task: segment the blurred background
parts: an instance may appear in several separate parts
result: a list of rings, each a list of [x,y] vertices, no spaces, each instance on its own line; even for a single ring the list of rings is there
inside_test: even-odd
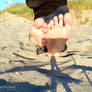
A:
[[[92,0],[68,0],[68,6],[72,15],[74,18],[74,24],[76,25],[81,24],[85,24],[90,22],[88,21],[92,21],[92,17],[91,19],[92,15],[92,12],[91,14],[92,10]],[[34,18],[34,14],[33,9],[31,9],[25,4],[26,0],[0,0],[0,14],[1,14],[7,11],[9,13],[16,14],[16,15],[24,17],[28,19],[33,20]]]

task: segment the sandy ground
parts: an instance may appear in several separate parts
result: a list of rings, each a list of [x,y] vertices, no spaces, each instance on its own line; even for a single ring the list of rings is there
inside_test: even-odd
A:
[[[68,47],[67,51],[63,53],[62,57],[58,58],[51,58],[47,57],[45,53],[40,55],[36,55],[35,51],[35,47],[30,44],[28,40],[28,30],[31,24],[31,22],[21,17],[16,17],[18,16],[7,13],[3,13],[5,14],[0,15],[0,92],[92,92],[92,27],[87,25],[81,26],[73,26],[72,30],[72,32],[73,30],[71,39],[67,42],[68,46]]]

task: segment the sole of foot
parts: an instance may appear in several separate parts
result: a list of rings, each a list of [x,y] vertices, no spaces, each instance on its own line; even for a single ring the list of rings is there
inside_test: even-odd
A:
[[[44,27],[46,29],[47,25],[42,18],[38,18],[38,20],[37,18],[31,26],[29,32],[30,38],[29,39],[32,44],[36,46],[38,45],[42,47],[45,46],[46,41],[44,37],[43,36],[43,35],[46,30],[45,31],[43,31]]]
[[[47,40],[46,46],[48,49],[48,56],[60,57],[61,56],[61,52],[64,48],[66,41],[70,38],[71,34],[72,21],[72,17],[71,17],[70,13],[67,13],[63,16],[61,13],[58,17],[56,16],[52,19],[54,20],[51,20],[49,24],[48,23],[49,28],[48,32],[45,36]],[[63,20],[64,22],[65,25],[63,25]]]

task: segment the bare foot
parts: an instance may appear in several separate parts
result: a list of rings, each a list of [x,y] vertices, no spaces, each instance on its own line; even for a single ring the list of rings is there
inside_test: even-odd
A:
[[[29,36],[30,34],[29,38],[30,42],[34,45],[37,46],[38,45],[42,47],[45,46],[46,41],[44,37],[43,38],[43,34],[45,33],[46,30],[45,29],[44,32],[42,30],[45,28],[46,29],[47,25],[46,24],[42,18],[39,18],[35,20],[31,27],[29,31]]]
[[[57,57],[61,56],[61,52],[64,48],[66,42],[69,38],[71,34],[72,19],[71,15],[68,13],[66,13],[63,18],[63,15],[61,14],[57,17],[56,15],[53,19],[53,21],[52,19],[48,25],[49,27],[48,33],[46,33],[45,37],[47,38],[47,42],[46,46],[48,49],[49,54],[47,55]],[[63,19],[65,24],[64,26],[63,24]]]

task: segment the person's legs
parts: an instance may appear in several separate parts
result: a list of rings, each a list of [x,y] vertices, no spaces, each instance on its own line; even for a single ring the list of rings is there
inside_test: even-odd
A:
[[[52,20],[54,16],[58,16],[59,14],[63,14],[64,16],[64,14],[69,12],[69,10],[67,6],[65,5],[62,6],[58,8],[50,14],[48,16],[44,17],[45,22],[47,23],[51,22],[49,21]],[[45,52],[48,52],[47,48],[46,47],[46,46],[43,48],[39,46],[37,46],[36,52],[38,55]],[[67,45],[65,43],[64,49],[60,52],[64,52],[67,48]],[[63,23],[64,23],[64,22],[63,21]]]
[[[36,20],[35,21],[31,27],[30,30],[30,35],[31,35],[30,39],[31,43],[35,45],[36,47],[37,45],[41,47],[41,48],[38,49],[38,46],[37,49],[38,51],[39,49],[39,53],[36,54],[43,53],[45,50],[46,52],[48,48],[49,56],[53,56],[57,57],[60,56],[61,52],[64,48],[66,42],[69,38],[71,34],[72,16],[71,18],[71,15],[68,13],[67,12],[64,16],[61,14],[60,13],[58,17],[56,16],[52,19],[48,25],[48,28],[47,25],[43,22],[45,21],[41,18],[40,18]],[[63,24],[63,19],[65,24],[64,26]],[[46,45],[46,47],[44,48],[42,48],[44,46]],[[46,48],[47,46],[47,49]]]
[[[51,13],[51,14],[44,18],[46,23],[49,23],[50,20],[53,19],[54,16],[58,16],[59,14],[63,14],[64,15],[66,13],[70,11],[68,9],[67,6],[61,6],[61,7],[59,7],[58,9],[53,12],[53,13]],[[42,48],[42,43],[41,42],[42,42],[42,40],[41,41],[42,37],[40,37],[41,31],[39,31],[40,33],[39,36],[41,39],[38,42],[36,41],[36,44],[35,41],[36,39],[32,39],[37,36],[33,36],[33,37],[32,36],[30,41],[31,41],[31,43],[33,42],[33,43],[35,43],[35,46],[37,46],[38,45],[38,47],[37,47],[37,54],[40,54],[41,52],[47,51],[47,48],[46,47]],[[39,29],[42,29],[43,27]],[[68,47],[65,45],[65,47]],[[41,51],[41,50],[44,50],[44,51]],[[44,40],[43,42],[46,41]],[[35,32],[36,32],[36,31]],[[42,49],[41,49],[42,48]],[[40,52],[40,53],[39,52]]]

